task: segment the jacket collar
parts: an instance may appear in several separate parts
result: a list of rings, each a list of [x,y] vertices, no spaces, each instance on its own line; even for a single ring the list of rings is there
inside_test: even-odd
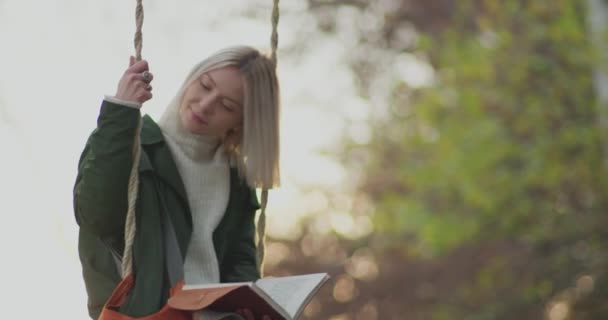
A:
[[[158,176],[172,187],[183,199],[187,201],[186,191],[174,161],[170,150],[165,141],[160,128],[149,115],[144,115],[141,133],[141,143],[146,152],[142,152],[140,162],[139,171],[155,171]]]
[[[143,117],[143,121],[141,135],[141,143],[144,145],[149,145],[159,143],[164,143],[164,138],[160,128],[148,114]]]

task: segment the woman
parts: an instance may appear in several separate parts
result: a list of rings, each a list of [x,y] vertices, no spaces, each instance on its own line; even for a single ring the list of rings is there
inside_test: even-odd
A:
[[[194,67],[157,124],[150,116],[144,116],[141,132],[141,158],[139,162],[139,188],[136,206],[136,234],[133,246],[134,283],[132,290],[120,308],[120,312],[133,317],[142,317],[158,311],[166,302],[171,285],[168,280],[163,245],[163,215],[167,213],[174,228],[183,262],[184,279],[186,284],[251,281],[260,277],[256,257],[254,216],[259,206],[254,188],[271,188],[279,184],[279,87],[273,62],[251,47],[233,47],[219,51]],[[89,315],[96,320],[105,302],[121,279],[118,266],[124,247],[124,228],[127,209],[127,187],[133,159],[132,153],[135,133],[141,116],[139,108],[152,97],[152,76],[146,61],[135,62],[131,56],[130,66],[120,79],[116,96],[106,96],[102,104],[96,128],[91,135],[81,156],[74,191],[74,207],[79,228],[79,251],[88,297]],[[248,318],[253,318],[247,310],[238,311]]]

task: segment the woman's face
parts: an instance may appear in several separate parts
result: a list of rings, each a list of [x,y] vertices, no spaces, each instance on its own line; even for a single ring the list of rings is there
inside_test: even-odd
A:
[[[241,126],[243,117],[244,81],[240,71],[235,67],[226,67],[210,71],[202,74],[199,78],[194,80],[186,89],[179,109],[179,113],[182,124],[188,131],[195,134],[215,136],[221,139],[224,138],[229,130],[241,130]]]

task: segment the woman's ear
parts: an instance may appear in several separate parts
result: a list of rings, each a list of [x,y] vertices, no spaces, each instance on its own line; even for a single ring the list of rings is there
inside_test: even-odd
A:
[[[226,150],[236,150],[240,144],[242,139],[242,130],[240,127],[236,127],[231,129],[226,133],[224,140],[224,143]]]
[[[233,136],[238,134],[238,128],[232,128],[228,130],[225,135],[225,140],[229,139]]]

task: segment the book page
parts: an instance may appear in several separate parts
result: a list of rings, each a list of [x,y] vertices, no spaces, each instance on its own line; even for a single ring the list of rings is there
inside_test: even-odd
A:
[[[326,273],[313,274],[272,278],[266,278],[260,279],[255,282],[255,287],[260,289],[273,300],[284,309],[291,318],[296,318],[307,303],[317,290],[329,277]]]
[[[202,310],[200,313],[200,317],[194,320],[227,320],[225,319],[234,320],[244,320],[246,319],[236,313],[228,312],[221,312],[209,310]]]

